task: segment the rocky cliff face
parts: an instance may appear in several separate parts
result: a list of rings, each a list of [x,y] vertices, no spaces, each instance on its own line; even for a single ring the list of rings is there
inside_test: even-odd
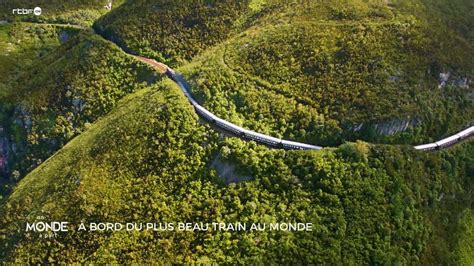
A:
[[[380,123],[375,124],[375,128],[378,134],[383,135],[392,135],[397,133],[406,131],[410,126],[415,126],[419,124],[419,121],[416,119],[410,119],[405,120],[393,120],[388,122]]]
[[[446,73],[441,72],[440,74],[439,72],[439,83],[438,88],[443,88],[447,86],[449,84],[451,84],[463,89],[469,89],[470,87],[471,80],[468,76],[464,75],[460,75],[452,76],[450,72],[446,72]]]
[[[8,164],[9,154],[8,150],[9,144],[8,138],[5,136],[3,127],[1,125],[0,128],[0,176],[6,176],[8,170],[7,168]]]
[[[409,127],[413,127],[418,125],[422,122],[415,118],[411,119],[397,119],[385,122],[381,122],[372,124],[366,124],[362,123],[351,127],[350,129],[354,132],[358,132],[359,131],[364,130],[370,127],[373,127],[378,135],[387,136],[406,131]]]

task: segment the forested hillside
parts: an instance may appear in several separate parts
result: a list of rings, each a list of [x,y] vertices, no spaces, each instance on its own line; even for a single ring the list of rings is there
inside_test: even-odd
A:
[[[233,29],[233,24],[248,8],[247,1],[234,1],[230,0],[218,1],[179,1],[162,0],[158,1],[128,1],[117,9],[97,21],[94,26],[97,31],[118,43],[129,52],[152,58],[173,65],[180,63],[182,64],[207,48],[225,39]]]
[[[4,16],[0,31],[0,69],[0,77],[0,263],[15,264],[99,264],[266,264],[327,265],[392,264],[453,265],[471,263],[473,241],[474,142],[467,141],[443,151],[416,152],[411,144],[434,140],[472,124],[474,115],[472,82],[474,49],[471,5],[469,0],[343,1],[197,1],[113,1],[113,10],[105,15],[104,1],[78,1],[64,2],[40,0],[37,5],[56,8],[54,13],[21,19]],[[178,86],[123,51],[152,58],[171,65],[191,84],[193,96],[206,108],[225,119],[258,132],[328,147],[321,150],[303,151],[274,149],[222,133],[198,117]],[[86,232],[77,230],[79,222],[130,222],[275,223],[290,222],[313,223],[312,231],[300,232],[270,231],[124,231]],[[54,237],[24,230],[28,221],[70,221],[70,231]],[[9,5],[30,5],[25,1],[8,1]],[[69,22],[76,26],[55,25]]]
[[[114,104],[114,99],[120,98],[128,92],[132,91],[145,79],[154,80],[152,72],[136,78],[136,73],[145,73],[136,67],[132,81],[121,74],[121,68],[113,77],[106,77],[104,71],[111,71],[114,66],[122,68],[127,61],[111,59],[120,51],[113,45],[107,47],[101,38],[93,38],[86,26],[90,26],[98,17],[119,6],[123,1],[90,0],[70,1],[38,1],[8,0],[0,2],[0,60],[0,146],[0,197],[10,190],[10,186],[59,148],[68,140],[82,131],[85,126],[108,111]],[[19,8],[31,9],[35,7],[42,7],[41,16],[29,15],[14,15],[11,10]],[[82,47],[80,54],[76,46],[87,39],[83,44],[90,47]],[[102,61],[92,62],[98,54],[102,54],[97,58]],[[94,101],[99,95],[103,100]],[[75,36],[82,31],[82,37]],[[96,87],[99,92],[92,92]],[[77,83],[80,88],[74,87]],[[98,47],[89,49],[95,45]]]
[[[195,94],[202,104],[220,116],[254,130],[282,137],[323,145],[336,145],[348,140],[362,139],[373,142],[414,144],[435,140],[471,125],[474,113],[471,85],[474,50],[468,20],[453,18],[457,9],[468,10],[470,5],[465,1],[442,5],[428,1],[396,2],[391,4],[350,0],[347,4],[310,2],[287,4],[254,4],[260,1],[250,1],[248,8],[230,8],[232,1],[223,1],[213,5],[197,4],[199,9],[159,0],[161,4],[146,2],[125,4],[97,22],[94,26],[104,35],[131,51],[173,64],[200,54],[192,63],[182,70],[193,85]],[[218,42],[222,43],[204,52],[203,48]],[[143,15],[133,16],[138,10],[146,10]],[[230,16],[227,10],[236,10]],[[216,16],[209,16],[209,12],[215,12]],[[166,18],[157,21],[154,17]]]
[[[45,23],[52,23],[71,24],[85,26],[89,26],[97,19],[109,11],[109,7],[113,9],[121,5],[125,1],[121,0],[71,0],[67,1],[61,0],[37,0],[33,1],[27,0],[2,0],[0,3],[0,8],[2,11],[0,14],[0,20],[16,20]],[[12,10],[18,8],[32,9],[39,6],[42,10],[41,16],[27,15],[29,16],[16,16],[12,14]]]
[[[159,77],[147,67],[126,55],[116,46],[100,37],[87,32],[83,32],[73,37],[60,47],[53,51],[33,60],[30,67],[21,66],[11,77],[5,80],[3,94],[0,99],[1,107],[0,125],[3,129],[2,136],[10,140],[7,146],[8,158],[7,157],[8,168],[4,171],[13,178],[18,178],[25,175],[68,141],[89,127],[91,123],[111,110],[115,106],[116,101],[127,94],[143,87],[141,84],[154,82]],[[14,27],[26,27],[30,24],[21,23]]]
[[[472,208],[464,211],[460,220],[459,223],[458,241],[455,255],[456,254],[458,261],[461,265],[468,265],[474,261],[474,253],[472,252],[474,249],[474,215]]]
[[[467,144],[452,151],[428,154],[413,152],[409,149],[384,146],[371,146],[362,142],[320,152],[274,150],[236,139],[221,140],[207,127],[199,124],[197,117],[177,86],[167,81],[134,94],[122,100],[118,108],[69,143],[59,152],[23,179],[1,210],[1,237],[8,240],[0,249],[7,262],[25,263],[122,262],[133,261],[143,263],[155,261],[175,263],[207,262],[230,263],[309,263],[344,264],[370,262],[375,263],[454,262],[456,257],[445,257],[425,252],[439,248],[433,237],[437,225],[430,221],[427,214],[434,213],[445,205],[458,206],[460,201],[468,199],[472,184],[469,175],[472,171],[472,144]],[[60,235],[54,239],[40,239],[34,234],[24,235],[22,228],[31,215],[40,215],[52,220],[93,222],[98,221],[120,222],[124,219],[135,222],[172,221],[313,222],[313,232],[195,232],[163,231],[82,233],[75,230]],[[251,175],[253,180],[225,186],[210,165],[216,154],[237,166],[240,172]],[[447,208],[444,218],[456,222],[455,216]],[[456,201],[449,196],[440,200],[441,194],[456,195]]]

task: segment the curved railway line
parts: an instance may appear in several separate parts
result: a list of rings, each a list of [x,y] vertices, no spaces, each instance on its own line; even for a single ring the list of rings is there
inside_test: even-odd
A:
[[[167,75],[167,76],[178,84],[184,94],[200,116],[220,129],[228,132],[239,137],[255,141],[272,147],[288,149],[322,149],[322,147],[314,145],[292,141],[277,138],[263,134],[243,128],[230,122],[218,117],[203,107],[194,99],[190,93],[190,85],[186,82],[182,76],[166,65],[157,61],[139,56],[133,56],[141,61],[150,65],[160,72]]]
[[[193,106],[198,114],[204,119],[218,128],[226,132],[228,132],[241,138],[252,140],[276,148],[309,150],[318,150],[324,147],[304,143],[281,139],[246,129],[218,117],[199,104],[192,96],[190,92],[190,86],[179,73],[177,73],[171,68],[164,64],[153,59],[151,59],[132,54],[128,52],[124,48],[97,31],[94,26],[90,30],[105,39],[112,42],[122,49],[122,51],[149,65],[161,73],[166,75],[175,82],[177,83],[189,101]],[[413,146],[414,150],[425,151],[439,150],[447,148],[457,144],[474,136],[474,126],[471,126],[466,129],[455,134],[435,142]],[[51,24],[51,25],[75,27],[82,29],[87,29],[81,26],[68,24]]]
[[[222,130],[233,134],[242,138],[247,139],[273,147],[277,148],[292,149],[299,149],[303,150],[312,149],[322,149],[321,146],[286,140],[277,138],[246,129],[218,117],[199,104],[192,96],[190,92],[190,85],[186,82],[182,76],[166,65],[155,60],[139,56],[132,55],[137,59],[151,66],[159,72],[167,75],[171,79],[178,84],[184,94],[200,116],[207,121]],[[431,143],[414,146],[414,149],[424,151],[436,150],[446,148],[454,145],[473,136],[474,134],[474,125],[464,130],[441,140]]]

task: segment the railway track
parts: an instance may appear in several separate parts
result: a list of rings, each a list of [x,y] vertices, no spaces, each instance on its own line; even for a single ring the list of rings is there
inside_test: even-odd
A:
[[[171,79],[178,84],[182,91],[196,111],[202,118],[222,130],[242,138],[256,141],[256,142],[277,148],[306,150],[311,149],[322,149],[322,147],[310,144],[281,139],[246,129],[218,117],[199,104],[192,96],[190,92],[190,86],[182,76],[166,65],[155,60],[139,56],[132,55],[137,59],[151,66],[161,73],[165,74]],[[468,139],[474,135],[474,125],[468,128],[451,136],[435,142],[414,146],[414,149],[422,151],[426,151],[437,150],[447,148]]]
[[[246,129],[218,117],[203,107],[194,99],[190,93],[190,85],[186,82],[182,76],[166,65],[153,59],[151,59],[129,53],[122,47],[109,39],[98,31],[93,27],[89,29],[78,25],[62,24],[48,24],[50,25],[75,27],[84,30],[90,30],[105,39],[108,40],[117,45],[126,53],[143,62],[149,65],[159,72],[166,75],[171,79],[177,83],[189,101],[193,106],[198,114],[207,121],[223,131],[230,133],[241,138],[253,140],[260,143],[277,148],[294,149],[307,149],[318,150],[324,148],[320,146],[293,141],[281,139]],[[474,134],[474,126],[470,126],[469,128],[450,136],[435,142],[413,146],[414,150],[427,151],[438,150],[448,148],[471,138]]]
[[[253,140],[259,143],[278,148],[291,149],[321,149],[323,147],[304,143],[281,139],[246,129],[220,118],[209,111],[199,104],[192,96],[190,92],[190,85],[186,82],[182,76],[164,64],[152,59],[145,58],[140,56],[132,55],[137,59],[147,64],[148,64],[161,73],[166,74],[171,79],[177,83],[188,100],[202,118],[220,129],[245,139]]]

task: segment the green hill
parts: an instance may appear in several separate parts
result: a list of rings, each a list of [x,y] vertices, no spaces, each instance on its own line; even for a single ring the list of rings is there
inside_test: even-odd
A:
[[[185,62],[209,47],[227,38],[231,31],[235,20],[249,9],[245,1],[180,1],[160,0],[158,1],[129,1],[100,19],[94,24],[94,28],[99,32],[118,43],[127,50],[147,57],[154,58],[172,65]]]
[[[167,263],[256,263],[309,263],[344,264],[368,262],[375,263],[390,263],[452,262],[456,257],[425,253],[432,250],[441,251],[432,233],[437,225],[428,218],[445,209],[445,219],[457,219],[446,206],[459,206],[459,200],[468,199],[472,183],[468,176],[472,162],[472,143],[449,152],[427,154],[386,146],[372,146],[362,143],[344,145],[339,148],[320,151],[292,151],[274,150],[233,138],[222,140],[210,129],[198,122],[197,116],[176,85],[168,80],[128,96],[108,115],[97,122],[23,179],[1,209],[1,239],[0,253],[5,262],[24,263],[89,263],[160,262]],[[103,221],[116,222],[180,222],[309,222],[313,223],[313,231],[291,233],[279,231],[249,232],[189,232],[171,231],[109,232],[97,233],[79,232],[77,227],[52,239],[43,238],[37,233],[24,234],[25,223],[39,218],[44,220],[69,221],[73,224]],[[252,175],[252,180],[225,186],[211,165],[216,155],[237,166],[239,173]],[[454,194],[457,200],[447,199],[438,202],[440,194]]]
[[[149,83],[154,81],[159,77],[147,67],[126,55],[115,45],[94,34],[83,31],[53,51],[31,61],[31,66],[21,66],[19,73],[5,82],[4,96],[0,98],[1,108],[0,125],[16,147],[9,157],[10,165],[10,173],[16,171],[16,177],[25,175],[73,137],[85,130],[90,124],[111,110],[115,105],[117,100],[129,93],[143,87],[142,83]]]
[[[468,28],[470,21],[456,18],[456,10],[469,10],[469,4],[466,0],[443,5],[424,0],[390,4],[349,1],[347,5],[328,3],[263,4],[257,8],[254,0],[246,7],[235,8],[232,16],[226,13],[231,2],[223,1],[216,5],[201,5],[189,15],[191,5],[181,6],[161,0],[161,4],[146,2],[125,4],[97,22],[95,27],[106,36],[124,47],[140,54],[175,64],[194,57],[192,63],[182,70],[192,83],[196,97],[209,109],[222,117],[251,129],[282,137],[324,145],[335,145],[347,140],[362,139],[373,142],[396,143],[419,143],[433,140],[467,127],[472,121],[473,114],[472,88],[468,85],[473,73],[472,57],[474,50]],[[449,73],[449,80],[442,87],[440,77],[444,73]],[[221,43],[205,52],[206,46]],[[144,11],[138,17],[137,10]],[[208,12],[217,12],[211,17]]]
[[[47,54],[61,45],[60,34],[65,40],[77,33],[77,29],[69,27],[62,27],[50,25],[27,23],[8,23],[0,26],[0,46],[2,51],[0,54],[0,69],[3,74],[0,78],[0,97],[4,98],[14,89],[7,84],[16,80],[18,76],[30,67],[39,59]]]
[[[37,0],[33,1],[25,0],[5,0],[0,3],[0,7],[2,11],[0,14],[0,20],[28,21],[32,22],[49,23],[74,24],[76,25],[89,26],[97,19],[109,11],[105,6],[109,3],[112,3],[112,8],[114,9],[122,4],[124,0],[76,0],[72,1],[52,0]],[[36,7],[40,7],[42,11],[41,16],[36,16],[32,14],[26,15],[17,15],[13,14],[12,10],[17,8],[32,9]]]
[[[30,64],[9,69],[16,76],[2,79],[0,125],[15,145],[10,179],[22,176],[10,194],[0,199],[0,263],[15,264],[71,263],[256,264],[403,264],[457,264],[469,261],[472,218],[474,142],[467,142],[447,150],[428,153],[414,151],[409,145],[386,145],[344,141],[361,139],[386,143],[416,143],[437,138],[466,126],[473,117],[471,86],[464,78],[472,79],[472,35],[468,1],[386,1],[378,4],[352,0],[346,4],[309,2],[281,4],[274,1],[161,1],[128,1],[95,22],[94,29],[126,50],[171,64],[191,83],[196,99],[219,116],[256,131],[310,143],[336,146],[318,151],[289,151],[274,149],[221,134],[199,118],[177,85],[121,51],[117,46],[84,28],[69,28],[70,40],[58,42],[63,26],[36,25],[27,38],[37,38],[36,28],[46,30],[51,36],[33,49],[26,44],[25,53],[4,60],[16,61],[30,53],[36,55]],[[83,232],[77,227],[81,222],[87,225],[94,222],[171,223],[185,222],[264,223],[300,222],[314,224],[311,232],[259,231],[151,231]],[[25,231],[26,223],[36,221],[70,221],[70,231],[55,236]],[[16,40],[15,32],[26,24],[22,22],[7,25],[1,40]],[[103,3],[89,4],[78,1],[79,9],[99,9]],[[383,129],[398,127],[407,123],[409,127],[394,134],[385,134]],[[446,84],[440,85],[440,72],[451,74]],[[55,17],[45,17],[43,23],[56,22]]]

